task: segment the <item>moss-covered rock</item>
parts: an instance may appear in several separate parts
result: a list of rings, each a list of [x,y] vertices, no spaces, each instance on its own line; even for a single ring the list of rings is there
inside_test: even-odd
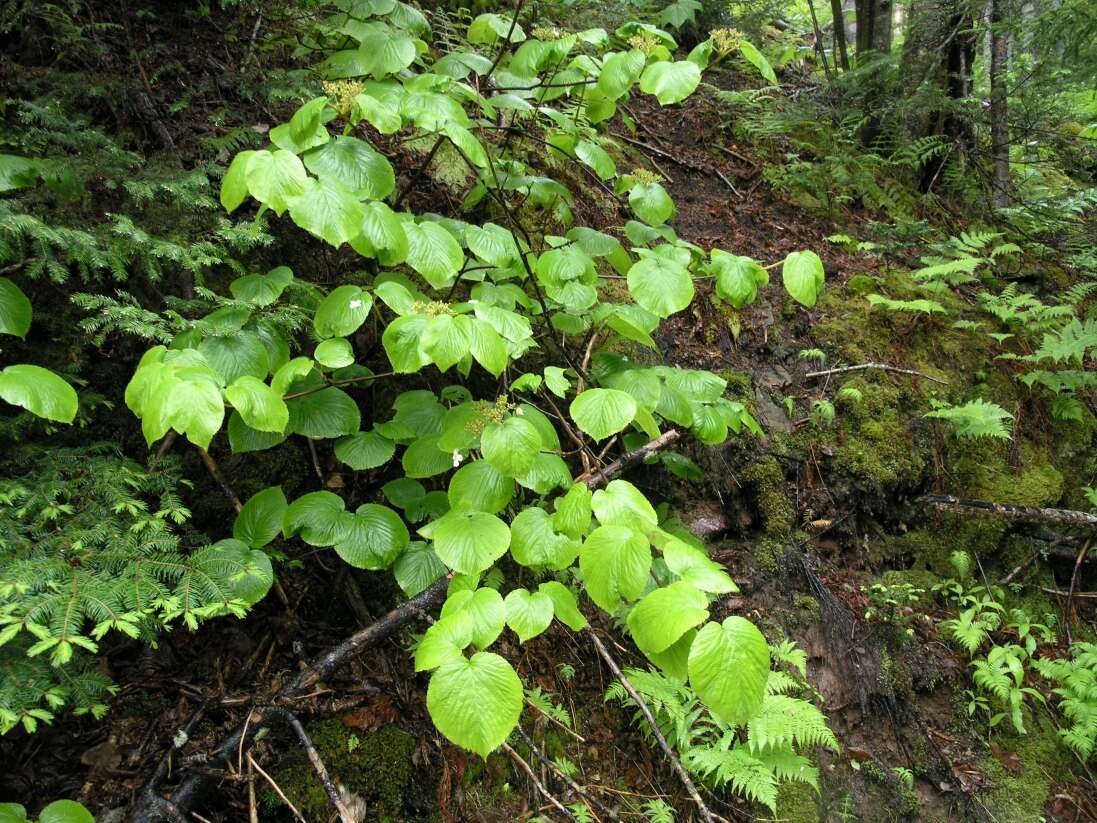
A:
[[[1016,505],[1047,506],[1056,504],[1064,494],[1064,476],[1055,465],[1051,454],[1028,441],[1021,442],[1020,451],[1020,469],[1016,470],[1008,464],[1006,448],[998,444],[989,444],[983,440],[970,440],[954,447],[950,464],[962,495],[970,498]]]
[[[777,810],[778,819],[792,823],[820,823],[824,818],[820,808],[818,794],[809,784],[798,781],[789,781],[781,784],[778,789]]]
[[[995,743],[1006,752],[1015,752],[1023,765],[1019,771],[1008,771],[998,759],[990,753],[979,762],[979,766],[993,786],[981,799],[985,809],[999,823],[1030,823],[1041,820],[1044,807],[1053,788],[1055,776],[1059,779],[1070,772],[1071,762],[1068,754],[1050,723],[1026,711],[1025,724],[1029,734],[1009,737],[999,734]]]

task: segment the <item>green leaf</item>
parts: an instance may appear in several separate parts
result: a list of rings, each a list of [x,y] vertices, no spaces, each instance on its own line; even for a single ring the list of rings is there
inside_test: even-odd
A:
[[[623,525],[632,527],[646,534],[657,526],[658,518],[654,508],[642,493],[632,484],[625,480],[617,479],[610,482],[605,489],[595,491],[591,499],[591,509],[601,525]]]
[[[346,528],[345,506],[343,500],[336,494],[326,491],[317,491],[300,496],[288,506],[284,513],[282,528],[284,537],[288,539],[298,534],[305,543],[314,546],[331,546],[342,536]]]
[[[629,192],[629,204],[635,214],[642,220],[650,226],[657,227],[665,223],[674,216],[675,212],[674,202],[661,184],[657,182],[636,183]]]
[[[309,395],[286,401],[290,414],[289,431],[315,439],[333,438],[345,436],[358,431],[361,419],[358,407],[354,400],[339,388],[329,387]]]
[[[446,572],[446,568],[429,545],[419,542],[412,542],[406,551],[402,553],[393,566],[394,577],[406,596],[413,597],[444,576]]]
[[[688,655],[697,632],[691,628],[682,637],[663,652],[648,654],[648,658],[676,683],[683,684],[688,680]]]
[[[408,477],[416,478],[428,478],[444,473],[452,468],[452,459],[451,454],[438,448],[438,435],[431,435],[418,439],[409,446],[402,457],[402,465]]]
[[[226,384],[234,383],[241,376],[251,376],[262,381],[269,372],[269,354],[258,334],[253,331],[247,330],[231,335],[206,336],[199,344],[197,348],[208,364],[219,374]]]
[[[516,477],[517,482],[522,486],[533,491],[539,495],[545,495],[557,488],[567,488],[571,483],[571,470],[561,456],[555,454],[543,452],[536,455],[530,470],[524,474]]]
[[[532,468],[534,460],[542,446],[540,435],[534,425],[521,417],[512,415],[500,423],[492,423],[486,426],[481,436],[481,450],[484,458],[504,476],[513,477],[523,475]]]
[[[671,538],[661,547],[665,563],[671,572],[702,591],[717,594],[737,592],[738,588],[731,579],[724,568],[710,559],[701,551],[676,538]]]
[[[395,444],[387,438],[374,431],[356,433],[337,441],[334,447],[336,458],[354,470],[361,471],[377,468],[389,462],[395,453]]]
[[[464,264],[464,256],[462,248],[455,238],[444,227],[437,223],[426,221],[419,223],[408,221],[403,224],[408,243],[407,264],[422,276],[433,288],[440,289],[448,286]]]
[[[29,300],[18,286],[9,279],[0,277],[0,333],[8,334],[23,338],[29,329],[32,321],[32,307]]]
[[[521,511],[513,520],[511,526],[512,535],[510,552],[515,561],[521,565],[534,568],[565,569],[572,565],[581,550],[578,539],[559,533],[555,530],[552,518],[540,507],[532,506]]]
[[[462,574],[476,574],[484,571],[506,552],[511,540],[510,530],[503,521],[488,513],[451,511],[442,518],[434,522],[432,536],[435,551],[440,559],[450,568]]]
[[[326,367],[338,369],[352,365],[355,361],[354,353],[350,344],[345,338],[338,337],[322,341],[315,349],[313,356],[319,364]]]
[[[519,258],[519,252],[512,233],[508,230],[496,224],[488,222],[480,226],[470,224],[466,230],[466,241],[470,250],[480,259],[491,265],[503,268],[508,266]]]
[[[420,347],[431,359],[440,370],[444,372],[462,360],[470,351],[472,337],[471,330],[473,320],[466,315],[452,315],[442,314],[429,318],[420,339]]]
[[[268,449],[285,441],[288,435],[284,433],[261,432],[247,426],[238,412],[234,411],[230,416],[228,426],[228,435],[231,449],[234,454],[246,453]]]
[[[468,324],[469,344],[469,351],[476,360],[486,371],[496,377],[502,374],[509,360],[506,344],[503,339],[493,326],[486,322],[477,318]]]
[[[257,306],[264,307],[272,304],[277,301],[285,289],[293,280],[292,270],[285,266],[278,266],[266,274],[251,274],[238,277],[230,283],[230,291],[237,300],[249,302]]]
[[[543,371],[545,380],[545,386],[558,397],[563,398],[570,389],[571,383],[565,375],[563,368],[555,366],[546,366]]]
[[[785,259],[782,271],[782,278],[785,289],[797,302],[808,308],[812,308],[823,291],[825,277],[823,263],[816,253],[811,251],[790,252]]]
[[[146,429],[146,439],[150,442],[160,437],[169,427],[185,435],[190,442],[203,448],[207,448],[214,435],[220,430],[224,417],[224,407],[221,390],[212,382],[200,377],[193,380],[176,380],[165,386],[154,401],[152,413],[145,416],[157,422],[155,437],[148,438],[151,429]]]
[[[619,390],[595,388],[586,390],[572,401],[569,409],[571,417],[582,431],[597,440],[602,440],[622,430],[630,424],[636,415],[637,407],[635,400],[628,394]]]
[[[251,158],[257,152],[250,150],[246,150],[238,153],[233,159],[222,180],[220,192],[220,201],[225,210],[230,214],[243,203],[248,194],[248,186],[246,176],[248,164]]]
[[[225,397],[239,414],[247,426],[258,431],[280,433],[285,432],[289,421],[289,409],[278,392],[260,380],[252,376],[246,375],[237,379],[225,391]]]
[[[407,315],[396,319],[389,323],[382,335],[382,344],[394,371],[398,373],[414,373],[431,362],[431,357],[422,350],[420,342],[430,318],[423,315]]]
[[[389,196],[395,188],[394,172],[387,159],[366,142],[350,136],[339,136],[322,146],[307,153],[303,159],[306,168],[321,179],[328,178],[334,180],[359,198],[381,200]]]
[[[288,123],[280,125],[270,130],[269,135],[271,142],[280,148],[296,155],[328,142],[329,135],[324,124],[324,111],[327,104],[327,97],[317,97],[300,106]]]
[[[616,175],[616,166],[611,156],[598,144],[587,140],[580,140],[575,147],[575,154],[578,159],[595,171],[599,178],[607,181]]]
[[[40,813],[38,823],[95,823],[94,816],[81,804],[71,800],[63,799],[51,802]]]
[[[647,66],[640,78],[640,87],[642,91],[655,96],[662,106],[680,102],[693,93],[701,80],[701,70],[696,64],[687,60],[674,62],[659,61]]]
[[[334,545],[335,552],[349,565],[362,569],[377,570],[389,568],[407,547],[410,540],[409,533],[402,519],[391,509],[382,505],[368,503],[359,507],[352,517],[343,519],[345,531],[339,536]]]
[[[580,568],[587,593],[597,606],[611,614],[615,613],[623,600],[634,600],[642,594],[648,582],[652,558],[647,539],[634,529],[624,526],[612,525],[598,527],[584,541],[580,554]]]
[[[615,101],[628,92],[631,87],[641,75],[646,62],[646,57],[643,52],[637,49],[632,49],[626,52],[617,52],[610,55],[604,60],[598,79],[596,89],[610,101]]]
[[[688,669],[690,684],[701,699],[717,717],[734,726],[745,725],[761,709],[770,668],[769,648],[764,636],[750,621],[738,616],[730,616],[722,624],[708,623],[697,634],[693,641],[688,658]]]
[[[456,471],[450,481],[448,495],[451,506],[454,510],[477,511],[494,514],[503,510],[513,498],[515,490],[514,480],[503,475],[486,460],[476,460],[462,467]]]
[[[465,661],[464,649],[472,644],[473,618],[471,614],[461,611],[457,611],[440,619],[429,627],[415,649],[415,658],[414,663],[416,672],[428,671],[448,663]]]
[[[350,245],[361,254],[368,257],[376,257],[381,264],[388,266],[395,266],[405,261],[408,251],[408,243],[403,223],[386,204],[376,201],[372,201],[362,204],[364,218],[359,235],[349,241]]]
[[[526,36],[522,26],[514,22],[513,18],[494,13],[485,13],[476,17],[470,25],[467,34],[470,43],[492,44],[509,37],[509,42],[516,43],[524,41]]]
[[[33,185],[39,177],[39,164],[33,159],[14,155],[0,154],[0,193],[11,191]]]
[[[763,54],[752,44],[748,41],[742,39],[739,44],[740,53],[753,65],[757,68],[760,74],[773,85],[779,85],[776,76],[770,64]]]
[[[471,619],[470,642],[481,650],[491,645],[502,632],[505,624],[505,606],[503,598],[496,590],[484,587],[473,590],[467,589],[451,593],[441,610],[440,617],[446,619],[457,613],[467,614]]]
[[[629,613],[627,621],[631,634],[639,649],[646,654],[656,654],[665,651],[676,642],[688,631],[706,620],[709,615],[706,596],[690,583],[679,581],[668,586],[656,589],[641,599]]]
[[[592,491],[583,483],[574,483],[564,496],[555,499],[555,512],[552,517],[554,527],[563,533],[577,539],[583,537],[589,527],[592,515]]]
[[[558,581],[547,581],[540,584],[538,591],[547,595],[553,603],[554,614],[557,620],[575,631],[580,631],[587,625],[587,621],[578,608],[575,596],[568,588]]]
[[[754,302],[757,296],[757,287],[768,282],[768,276],[764,269],[751,257],[733,255],[714,248],[711,252],[712,263],[709,269],[715,274],[715,285],[718,296],[730,303],[734,308],[739,309]]]
[[[510,592],[505,599],[506,623],[518,636],[521,644],[544,632],[552,621],[554,610],[553,600],[541,590],[533,594],[521,587]]]
[[[427,708],[438,730],[452,742],[485,758],[505,741],[518,723],[523,703],[523,689],[520,679],[506,660],[492,653],[480,652],[469,659],[444,664],[432,675],[427,694]]]
[[[233,537],[252,548],[261,548],[271,542],[281,532],[288,503],[281,486],[272,486],[258,492],[249,499],[236,517],[233,528]]]
[[[308,177],[301,161],[294,153],[280,149],[274,152],[261,151],[254,152],[248,159],[245,174],[248,190],[260,202],[268,206],[277,215],[281,216],[293,201],[305,193]]]
[[[350,191],[338,181],[330,178],[313,179],[308,178],[304,193],[289,204],[290,215],[296,224],[313,235],[337,247],[360,234],[365,214],[360,203]]]
[[[627,284],[630,293],[640,306],[661,318],[665,318],[689,306],[694,297],[694,285],[688,270],[674,261],[665,257],[651,256],[640,260],[629,269],[627,276]]]

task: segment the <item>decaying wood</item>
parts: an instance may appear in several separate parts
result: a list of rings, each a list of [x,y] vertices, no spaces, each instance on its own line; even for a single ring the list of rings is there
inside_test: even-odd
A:
[[[951,496],[937,495],[925,495],[914,501],[918,504],[957,514],[981,514],[986,516],[1018,522],[1039,523],[1048,523],[1097,531],[1097,515],[1074,510],[1020,506],[984,501],[963,499]]]
[[[444,600],[452,572],[420,593],[320,655],[268,699],[265,705],[254,708],[243,723],[221,742],[210,759],[230,767],[250,745],[259,729],[284,716],[284,706],[313,691],[315,687],[353,656],[391,637]],[[159,787],[165,776],[165,771],[159,770],[142,790],[140,799],[129,819],[133,823],[150,823],[167,815],[173,818],[186,812],[209,790],[215,781],[210,773],[193,773],[182,782],[169,800],[159,794]],[[576,479],[593,489],[603,485],[626,468],[676,441],[680,433],[672,429],[646,445],[624,455],[593,474],[585,474]]]
[[[807,373],[805,378],[813,378],[837,374],[868,370],[878,370],[921,377],[940,384],[948,385],[948,381],[932,376],[920,371],[897,367],[881,363],[872,362],[863,364],[835,368]]]

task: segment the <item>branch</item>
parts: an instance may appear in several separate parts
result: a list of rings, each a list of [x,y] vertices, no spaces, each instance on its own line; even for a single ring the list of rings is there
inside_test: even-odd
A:
[[[632,685],[589,624],[585,630],[589,634],[596,649],[614,675],[621,683],[647,720],[658,743],[696,805],[702,818],[709,823],[715,823],[714,818],[702,799],[688,773],[684,768],[676,754],[666,740],[649,706]]]
[[[608,481],[612,477],[623,472],[628,467],[665,448],[678,440],[681,434],[675,429],[671,429],[664,433],[658,438],[631,452],[627,453],[603,468],[585,473],[578,478],[576,482],[583,482],[592,487]]]
[[[879,370],[921,377],[943,385],[948,385],[948,381],[940,379],[916,370],[905,369],[881,363],[872,362],[863,364],[836,368],[808,373],[804,377],[811,378],[843,373],[866,370]]]
[[[272,711],[280,716],[291,726],[305,750],[307,755],[342,823],[357,823],[356,819],[347,809],[333,783],[315,747],[303,726],[295,715],[287,710],[273,707]]]
[[[596,807],[609,819],[615,821],[620,821],[620,817],[617,812],[607,807],[587,791],[563,771],[543,753],[532,738],[531,738],[520,725],[515,729],[518,735],[543,765],[550,769],[577,794],[585,800],[591,808]]]
[[[1097,515],[1074,510],[1011,505],[985,501],[961,499],[953,496],[935,495],[924,495],[916,500],[915,503],[958,514],[981,514],[991,517],[1018,522],[1041,523],[1052,523],[1097,531]]]
[[[530,766],[508,743],[504,742],[501,748],[519,765],[536,787],[539,793],[543,796],[563,815],[573,823],[579,823],[574,815],[558,800],[549,792],[536,776]]]

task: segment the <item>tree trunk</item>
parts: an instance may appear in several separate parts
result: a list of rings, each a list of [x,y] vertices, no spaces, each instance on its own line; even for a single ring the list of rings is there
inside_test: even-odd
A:
[[[989,61],[991,151],[994,169],[993,200],[995,208],[1006,208],[1010,201],[1009,132],[1008,127],[1008,94],[1006,86],[1006,73],[1008,69],[1008,50],[1009,40],[1001,25],[1007,20],[1006,0],[990,0],[989,13],[989,25],[990,48]]]
[[[850,67],[846,39],[844,14],[841,0],[831,0],[831,6],[833,19],[834,39],[834,51],[837,59],[843,71],[849,71]]]

